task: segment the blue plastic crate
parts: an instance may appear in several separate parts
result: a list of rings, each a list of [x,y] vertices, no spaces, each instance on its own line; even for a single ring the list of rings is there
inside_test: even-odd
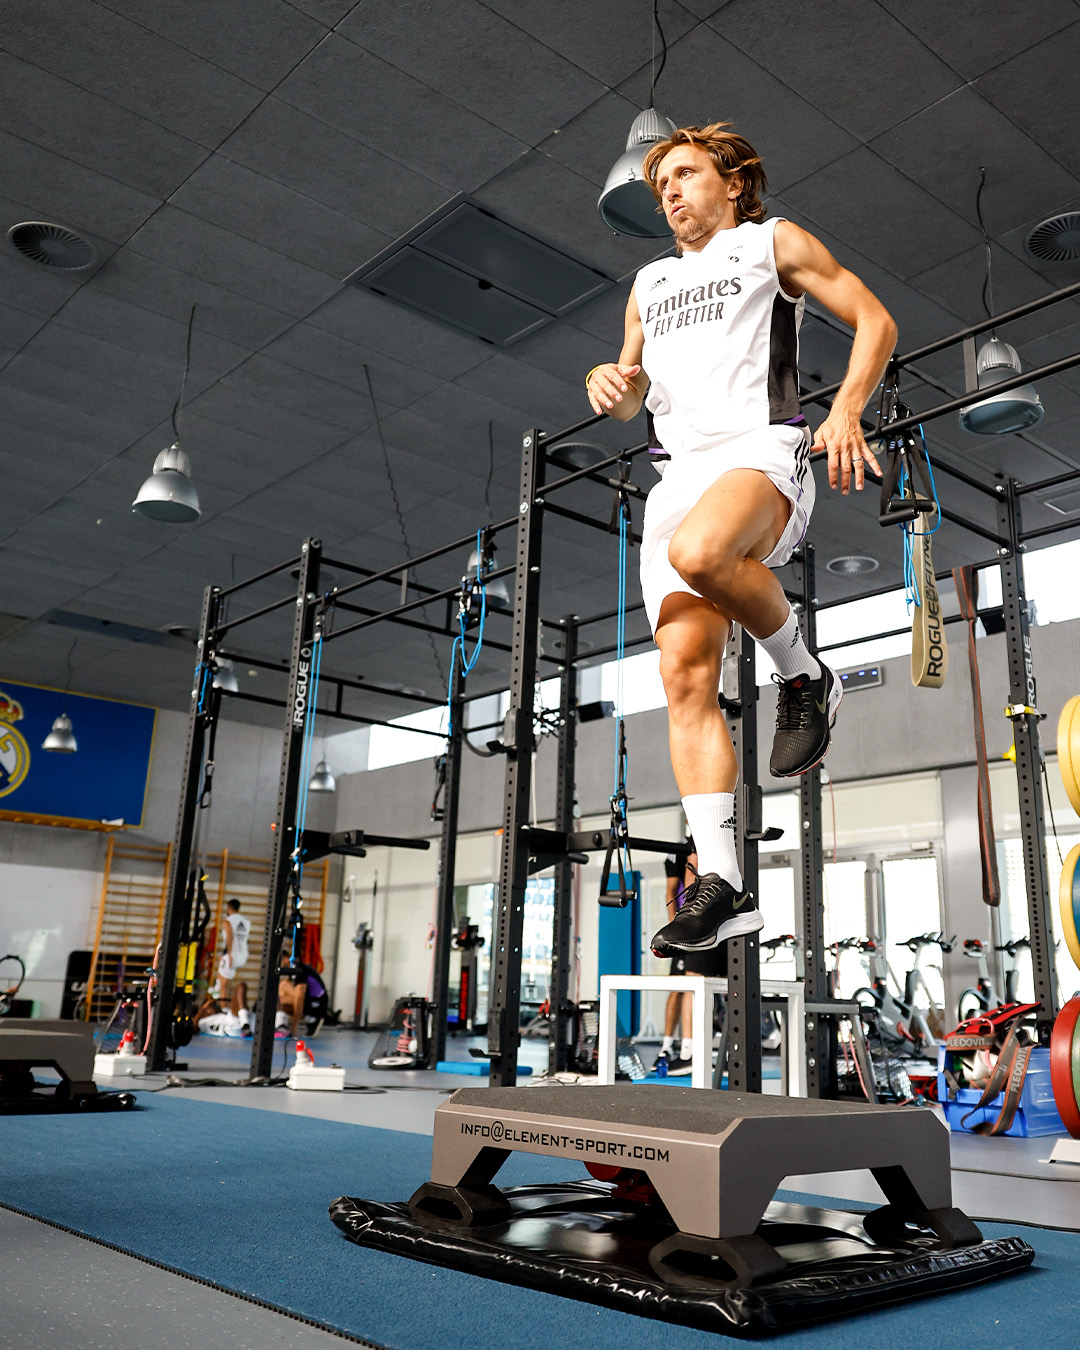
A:
[[[1051,1081],[1049,1048],[1037,1046],[1032,1052],[1016,1115],[1005,1136],[1028,1137],[1066,1133],[1055,1103]],[[985,1121],[996,1121],[1004,1104],[1004,1093],[1000,1094],[981,1110],[973,1111],[982,1094],[981,1089],[963,1088],[952,1094],[948,1093],[944,1072],[947,1050],[939,1046],[938,1096],[951,1131],[970,1133],[972,1127]],[[972,1112],[964,1127],[960,1121]]]

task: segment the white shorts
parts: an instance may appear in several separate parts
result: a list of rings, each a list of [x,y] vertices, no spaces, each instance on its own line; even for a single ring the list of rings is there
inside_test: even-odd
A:
[[[241,962],[239,966],[235,965],[230,957],[226,954],[222,954],[219,960],[218,967],[218,973],[221,979],[228,981],[233,979],[244,962]]]
[[[651,629],[655,633],[663,600],[671,593],[699,594],[673,569],[668,557],[668,546],[675,531],[708,488],[730,470],[750,468],[764,473],[793,505],[788,523],[775,548],[762,562],[773,569],[786,563],[805,535],[815,501],[815,482],[808,460],[812,437],[808,427],[780,424],[728,436],[701,449],[682,452],[657,467],[662,469],[662,478],[649,492],[645,509],[640,558],[640,575],[643,598]]]

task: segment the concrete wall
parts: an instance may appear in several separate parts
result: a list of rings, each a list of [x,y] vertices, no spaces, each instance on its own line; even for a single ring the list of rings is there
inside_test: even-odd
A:
[[[92,947],[108,840],[103,833],[54,827],[21,825],[0,821],[0,955],[15,951],[27,964],[27,978],[20,995],[34,999],[40,1016],[57,1016],[69,951]],[[267,857],[271,848],[270,825],[275,816],[281,733],[224,720],[219,731],[213,806],[203,824],[205,847],[212,852],[226,846],[235,853]],[[159,710],[142,828],[125,832],[132,841],[162,844],[172,841],[176,827],[181,775],[188,731],[187,715]],[[328,908],[332,921],[337,919],[337,886]],[[8,963],[0,973],[3,979],[16,968]]]

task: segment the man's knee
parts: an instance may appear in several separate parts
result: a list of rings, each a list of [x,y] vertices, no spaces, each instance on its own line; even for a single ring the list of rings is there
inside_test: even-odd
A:
[[[698,532],[686,532],[678,531],[669,543],[668,558],[671,565],[681,578],[698,593],[718,597],[730,593],[739,559],[720,539],[705,536]]]
[[[660,673],[669,707],[674,708],[684,705],[695,705],[704,701],[711,705],[715,700],[719,677],[715,655],[706,655],[682,644],[661,648]]]

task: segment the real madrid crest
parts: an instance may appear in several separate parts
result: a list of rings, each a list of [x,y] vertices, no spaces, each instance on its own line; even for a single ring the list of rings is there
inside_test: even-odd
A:
[[[30,765],[30,751],[26,740],[15,728],[14,724],[23,718],[23,708],[19,702],[0,690],[0,797],[4,797],[17,789],[25,779]]]

